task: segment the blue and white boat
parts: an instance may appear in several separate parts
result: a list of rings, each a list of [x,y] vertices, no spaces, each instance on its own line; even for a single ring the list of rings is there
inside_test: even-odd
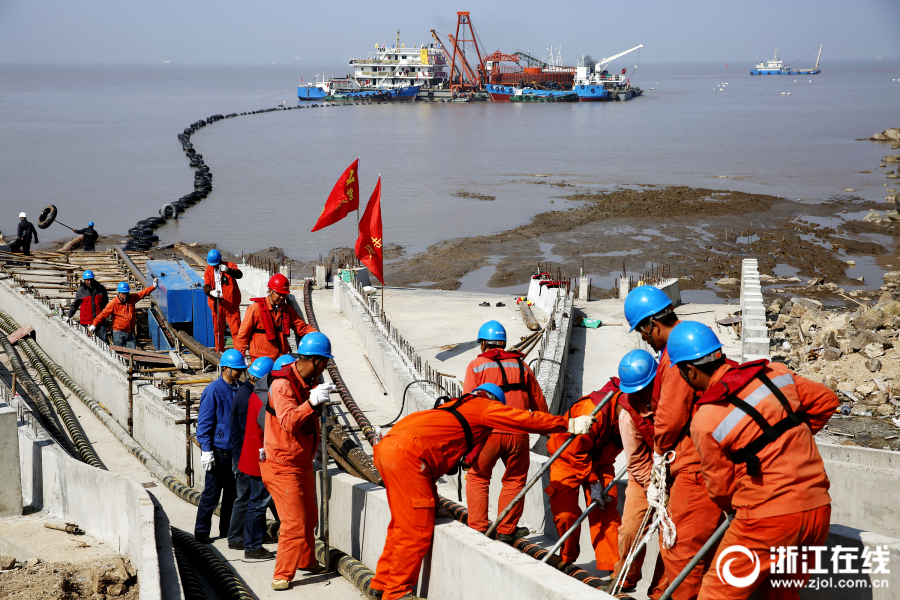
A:
[[[298,84],[298,100],[305,101],[321,101],[328,95],[327,86],[319,82],[314,83]]]
[[[784,65],[782,60],[777,57],[777,50],[776,48],[773,60],[757,62],[755,69],[750,72],[751,75],[814,75],[820,73],[819,64],[822,47],[820,44],[819,52],[814,69],[793,69],[788,65]]]
[[[485,88],[493,102],[511,102],[512,97],[516,96],[531,95],[537,97],[562,97],[571,94],[572,90],[546,90],[526,87],[520,88],[509,85],[493,84],[486,84]]]
[[[643,90],[632,85],[626,75],[627,69],[622,69],[621,73],[611,73],[606,69],[612,61],[636,50],[642,49],[642,44],[638,46],[599,61],[591,67],[586,64],[583,59],[577,64],[573,90],[578,96],[580,102],[585,102],[619,100],[626,100],[643,94]]]

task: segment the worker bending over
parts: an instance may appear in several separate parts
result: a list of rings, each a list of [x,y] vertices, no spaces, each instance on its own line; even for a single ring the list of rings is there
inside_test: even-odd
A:
[[[298,569],[313,573],[324,573],[326,568],[316,561],[314,531],[318,521],[313,461],[320,444],[320,405],[328,400],[333,384],[315,385],[332,357],[330,340],[322,333],[312,332],[302,338],[297,350],[298,359],[271,373],[272,379],[269,389],[264,431],[264,459],[260,464],[262,479],[275,502],[281,522],[272,588],[276,590],[287,590]]]
[[[85,229],[73,230],[74,233],[84,236],[83,237],[82,243],[84,251],[90,252],[94,252],[96,243],[99,238],[99,234],[94,230],[94,222],[90,221]]]
[[[131,289],[127,282],[120,282],[117,287],[117,297],[110,301],[93,321],[89,328],[91,335],[111,315],[113,316],[112,327],[112,345],[136,349],[136,339],[134,334],[136,326],[136,312],[135,305],[142,299],[154,291],[158,284],[158,279],[154,278],[151,286],[137,293],[130,293]]]
[[[738,552],[728,555],[731,576],[748,577],[758,568],[760,574],[744,588],[723,583],[713,568],[704,576],[699,598],[746,599],[758,588],[762,598],[800,599],[800,587],[811,575],[798,565],[815,566],[815,557],[805,548],[825,545],[830,523],[830,483],[813,436],[823,428],[840,403],[836,395],[829,387],[794,374],[782,364],[759,360],[739,365],[724,358],[719,339],[709,327],[696,322],[681,322],[669,336],[670,359],[683,380],[702,395],[694,404],[690,433],[701,459],[701,468],[709,496],[719,509],[736,515],[719,546],[720,550],[739,545],[756,555],[755,562]],[[770,574],[770,552],[778,547],[793,547],[798,553],[796,574],[778,575]],[[784,580],[787,584],[772,586],[772,579]]]
[[[69,324],[77,311],[79,315],[79,324],[85,327],[90,327],[96,318],[109,303],[109,296],[106,288],[95,279],[93,271],[87,269],[83,274],[82,281],[70,306],[67,315],[67,320]],[[103,341],[107,343],[107,328],[105,319],[94,331],[95,335]]]
[[[266,355],[274,360],[290,351],[288,336],[292,330],[301,338],[308,333],[316,331],[314,327],[308,325],[286,301],[286,297],[290,292],[288,279],[283,274],[275,274],[268,282],[268,295],[263,298],[252,298],[253,302],[246,311],[238,333],[233,339],[235,349],[243,353],[248,351],[252,360]]]
[[[466,495],[469,514],[468,525],[484,534],[488,528],[489,486],[494,467],[499,458],[506,467],[502,480],[502,487],[498,504],[498,515],[525,486],[530,462],[529,435],[523,432],[500,428],[494,430],[476,456],[468,458],[474,462],[466,474]],[[482,325],[478,333],[482,353],[468,365],[465,376],[463,391],[469,393],[480,385],[486,383],[497,384],[504,393],[507,407],[547,413],[547,405],[541,389],[531,369],[526,365],[522,353],[505,351],[507,335],[504,327],[493,319]],[[524,509],[523,503],[518,503],[497,527],[498,539],[509,542],[529,535],[529,529],[516,527]]]
[[[431,546],[433,534],[437,493],[435,481],[458,467],[460,460],[476,446],[487,440],[494,428],[507,429],[519,432],[548,434],[567,431],[567,421],[564,417],[526,411],[506,406],[503,391],[495,384],[486,383],[457,399],[451,400],[433,409],[416,412],[401,419],[384,439],[374,447],[374,461],[386,488],[391,517],[384,549],[377,565],[377,572],[370,585],[370,597],[391,600],[399,598],[414,598],[413,591],[424,558]],[[582,435],[590,430],[593,419],[587,415],[567,420],[569,433]]]
[[[619,558],[611,578],[615,583],[624,566],[630,550],[646,533],[650,521],[641,530],[641,525],[649,508],[646,493],[651,477],[654,428],[652,402],[653,383],[657,374],[657,362],[649,352],[637,348],[625,355],[620,362],[618,369],[622,394],[618,396],[619,414],[619,429],[627,465],[628,479],[622,519],[618,533]],[[633,559],[622,581],[621,591],[625,593],[634,592],[641,576],[646,551],[645,547]],[[667,587],[661,555],[657,555],[656,563],[647,596],[653,600],[659,598]]]
[[[195,539],[201,543],[213,543],[210,536],[212,516],[221,496],[221,506],[219,518],[219,537],[227,537],[236,493],[230,442],[232,405],[235,393],[239,388],[243,373],[247,368],[243,355],[230,348],[220,357],[221,376],[203,390],[199,407],[196,430],[197,440],[201,450],[201,464],[206,472],[204,487],[199,503],[194,530]]]
[[[649,504],[665,506],[674,528],[674,541],[668,536],[666,527],[660,527],[660,549],[668,582],[673,581],[712,535],[724,517],[720,509],[710,500],[700,468],[700,458],[688,432],[695,392],[676,372],[669,369],[670,361],[667,349],[667,341],[672,330],[680,321],[674,311],[671,300],[658,288],[646,284],[631,291],[624,302],[624,312],[631,329],[639,332],[644,342],[661,354],[652,397],[657,404],[655,412],[653,462],[648,498]],[[689,600],[697,597],[703,575],[709,569],[712,553],[708,553],[693,569],[671,597],[675,600]],[[674,451],[674,460],[668,465],[666,455]]]
[[[241,294],[237,281],[243,277],[243,273],[238,268],[235,263],[223,262],[220,251],[212,248],[207,255],[207,266],[204,273],[204,291],[208,297],[208,302],[213,318],[216,353],[224,351],[225,345],[225,328],[226,322],[234,338],[240,330],[241,324],[240,312]],[[268,357],[273,359],[277,357]]]

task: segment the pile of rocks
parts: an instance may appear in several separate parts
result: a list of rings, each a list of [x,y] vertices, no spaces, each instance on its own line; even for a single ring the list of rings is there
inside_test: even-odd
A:
[[[767,319],[770,330],[772,360],[782,361],[800,375],[827,385],[836,391],[843,392],[842,399],[851,414],[877,416],[893,415],[900,412],[900,402],[892,398],[900,393],[900,344],[898,337],[900,330],[900,294],[895,295],[891,289],[886,289],[873,305],[862,304],[853,309],[826,309],[820,301],[811,298],[795,297],[785,302],[777,300],[767,307]],[[900,281],[900,273],[887,273],[886,282],[890,279],[894,288]]]
[[[900,148],[900,128],[890,128],[880,133],[876,133],[871,137],[866,139],[876,141],[893,142],[892,148],[895,149]]]

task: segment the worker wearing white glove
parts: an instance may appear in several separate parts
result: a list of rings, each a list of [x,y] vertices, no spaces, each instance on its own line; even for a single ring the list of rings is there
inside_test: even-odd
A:
[[[216,289],[212,289],[209,293],[210,297],[216,298],[220,298],[222,295],[220,291]]]
[[[201,451],[201,464],[204,470],[211,471],[215,463],[214,452],[212,451]]]
[[[583,415],[569,419],[568,433],[578,435],[585,435],[590,431],[591,427],[596,420],[595,418],[589,415]]]
[[[218,268],[221,273],[224,273],[228,271],[228,268],[226,263],[224,262],[222,262],[219,266]]]
[[[96,326],[92,324],[93,325],[90,325],[88,329],[91,334],[93,334],[96,329]]]
[[[375,444],[379,443],[383,438],[384,437],[380,426],[375,426],[374,428],[375,440]]]
[[[159,284],[159,281],[157,277],[154,277],[152,281],[152,286],[155,288],[157,288]]]
[[[336,389],[336,386],[332,384],[320,384],[311,390],[310,394],[309,403],[313,408],[324,402],[328,401],[329,397],[331,391]]]
[[[592,502],[597,502],[600,508],[604,508],[607,501],[608,497],[604,495],[604,487],[601,481],[598,481],[591,484],[589,489]]]

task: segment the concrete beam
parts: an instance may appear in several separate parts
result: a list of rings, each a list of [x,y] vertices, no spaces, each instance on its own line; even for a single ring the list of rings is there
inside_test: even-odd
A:
[[[18,516],[22,514],[22,495],[21,472],[19,461],[19,451],[17,433],[18,424],[16,410],[9,405],[0,403],[0,517]]]
[[[752,357],[769,359],[769,340],[758,268],[758,261],[754,259],[743,259],[742,264],[742,270],[740,300],[742,313],[741,342],[741,362],[747,362]]]

